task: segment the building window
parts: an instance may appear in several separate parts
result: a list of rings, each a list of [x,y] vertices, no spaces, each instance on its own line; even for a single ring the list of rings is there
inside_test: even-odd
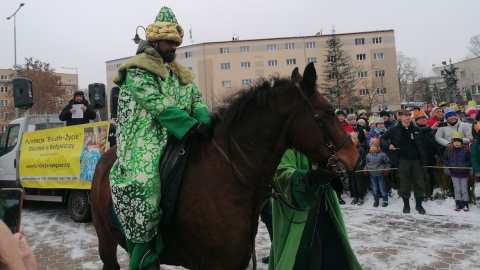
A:
[[[4,133],[5,133],[7,126],[5,125],[1,127],[1,132]]]
[[[317,62],[317,57],[309,57],[311,58],[307,58],[307,63],[312,63],[312,62],[316,64]]]
[[[286,61],[287,65],[296,65],[296,59],[287,59]]]
[[[328,79],[331,80],[336,80],[337,79],[337,75],[335,74],[330,73],[328,76]]]
[[[365,96],[369,95],[369,90],[367,89],[360,89],[359,92],[360,97],[361,96]]]
[[[250,68],[251,67],[250,62],[241,62],[241,68]]]
[[[1,105],[4,107],[8,107],[9,101],[4,99],[2,100],[1,101]]]
[[[295,48],[294,43],[286,43],[285,46],[286,49],[289,50],[294,49]]]
[[[224,70],[230,69],[230,63],[221,63],[221,69]]]
[[[272,67],[273,66],[277,66],[277,60],[268,60],[268,66]]]
[[[185,52],[185,58],[188,58],[192,57],[192,52]]]
[[[374,58],[375,60],[379,60],[384,59],[384,54],[382,53],[374,53]]]
[[[6,75],[0,75],[0,80],[8,80],[8,76]]]
[[[378,77],[385,77],[385,70],[376,70],[375,72],[375,76]]]
[[[362,71],[358,72],[358,77],[361,78],[367,78],[368,76],[368,72],[366,71]]]
[[[473,94],[477,94],[476,95],[480,94],[480,85],[473,85]]]
[[[276,44],[268,44],[267,46],[267,50],[270,51],[278,50],[277,49]]]
[[[306,47],[307,49],[311,49],[316,48],[316,42],[306,42]]]
[[[356,57],[358,61],[361,61],[366,60],[366,54],[357,54]]]
[[[220,48],[220,53],[223,54],[229,54],[229,48]]]
[[[374,44],[377,44],[382,43],[382,37],[374,37],[372,40]]]
[[[241,45],[240,50],[241,53],[245,53],[249,52],[249,46],[242,46]]]
[[[67,94],[69,95],[73,95],[74,92],[73,89],[67,89]]]
[[[460,77],[461,79],[465,79],[466,78],[465,71],[460,71]]]
[[[1,86],[0,91],[2,93],[6,93],[8,91],[8,87],[6,86]]]
[[[380,95],[385,95],[386,93],[386,88],[377,88],[377,94]]]
[[[229,80],[227,81],[222,81],[222,87],[226,88],[230,88],[231,86],[231,81]]]
[[[72,80],[71,79],[67,79],[66,82],[68,83],[72,83]]]
[[[378,111],[382,111],[383,110],[387,111],[388,110],[388,106],[380,106],[382,105],[378,106]]]
[[[327,62],[331,63],[335,62],[335,56],[327,56]]]
[[[249,86],[251,83],[251,79],[242,79],[242,86]]]
[[[58,106],[62,106],[63,104],[63,100],[59,99],[56,100],[56,105]]]
[[[2,116],[4,120],[9,119],[9,113],[7,112],[3,112],[3,115]]]
[[[355,40],[355,45],[364,45],[365,43],[365,39],[363,38],[358,38],[356,39]]]

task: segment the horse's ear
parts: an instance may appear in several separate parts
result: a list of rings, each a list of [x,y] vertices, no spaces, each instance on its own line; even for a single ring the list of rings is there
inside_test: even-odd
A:
[[[303,81],[306,88],[310,90],[313,89],[315,89],[317,77],[317,75],[313,61],[306,66],[303,76]]]
[[[296,68],[292,71],[291,77],[291,81],[295,83],[300,82],[302,79],[302,77],[299,72],[298,67],[294,67]]]

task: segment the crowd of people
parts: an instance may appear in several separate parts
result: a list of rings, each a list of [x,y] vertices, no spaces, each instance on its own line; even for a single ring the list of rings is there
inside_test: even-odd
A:
[[[409,213],[411,192],[412,185],[416,204],[415,209],[421,214],[427,213],[422,206],[425,197],[433,195],[434,188],[438,186],[438,170],[449,176],[451,183],[449,188],[450,194],[456,201],[454,211],[469,211],[470,200],[468,182],[471,175],[480,176],[480,146],[477,141],[479,136],[480,124],[480,116],[474,101],[470,101],[466,109],[461,109],[455,104],[442,104],[427,111],[418,107],[400,110],[396,112],[382,111],[368,115],[365,110],[360,110],[355,114],[348,114],[341,110],[337,110],[336,114],[345,131],[349,132],[363,161],[357,166],[357,172],[350,176],[348,186],[352,199],[352,204],[363,205],[366,188],[361,184],[369,178],[374,199],[373,207],[378,207],[382,198],[382,207],[388,207],[388,186],[398,190],[398,194],[403,200],[404,204],[403,213]],[[340,204],[345,204],[339,191],[337,195]],[[427,177],[425,182],[424,173]]]

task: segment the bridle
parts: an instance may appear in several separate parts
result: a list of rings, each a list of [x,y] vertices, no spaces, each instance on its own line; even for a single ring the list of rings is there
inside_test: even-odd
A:
[[[317,90],[309,99],[306,95],[302,90],[300,85],[297,81],[295,84],[301,95],[308,107],[311,111],[314,119],[318,126],[323,132],[325,144],[330,152],[330,156],[325,167],[326,168],[318,168],[323,169],[330,171],[334,170],[334,177],[338,177],[342,178],[342,182],[349,176],[342,165],[341,167],[341,162],[336,155],[336,152],[341,150],[341,149],[351,137],[348,133],[347,133],[339,144],[334,146],[333,141],[333,137],[324,124],[319,114],[315,110],[311,101],[319,92]]]

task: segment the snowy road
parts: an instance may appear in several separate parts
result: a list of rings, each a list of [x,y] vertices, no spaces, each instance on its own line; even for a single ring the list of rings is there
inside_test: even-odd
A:
[[[365,206],[349,205],[350,199],[343,195],[348,204],[342,207],[351,243],[362,266],[367,269],[480,269],[480,205],[471,205],[471,212],[454,212],[452,199],[431,201],[424,204],[428,215],[419,215],[413,208],[411,214],[405,215],[401,213],[403,205],[396,197],[390,198],[390,206],[374,208],[372,196],[367,196]],[[101,269],[101,262],[97,254],[97,239],[92,223],[78,224],[72,221],[65,206],[60,204],[28,202],[24,208],[22,224],[39,263],[39,269]],[[268,254],[270,242],[266,230],[261,223],[257,240],[258,269],[268,269],[259,259]],[[123,269],[127,269],[127,255],[123,250],[119,250],[119,259]],[[162,269],[184,269],[179,267],[162,266]]]

